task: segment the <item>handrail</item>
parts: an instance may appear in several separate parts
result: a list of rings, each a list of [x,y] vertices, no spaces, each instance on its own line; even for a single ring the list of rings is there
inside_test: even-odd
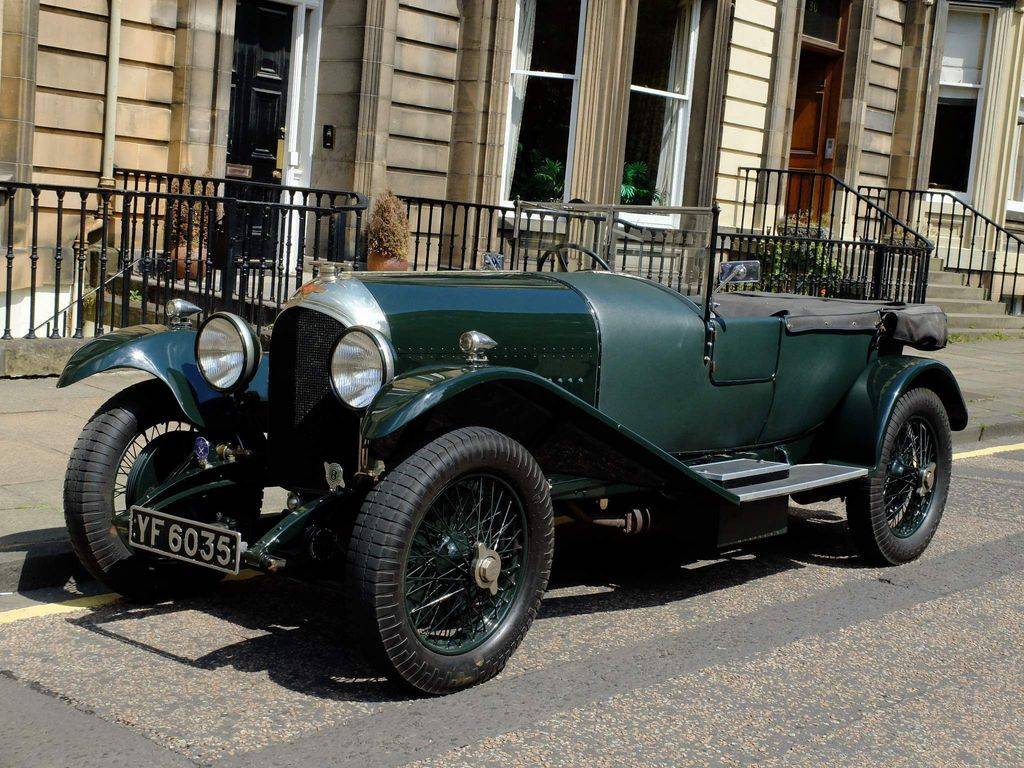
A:
[[[864,195],[830,172],[822,172],[803,169],[789,169],[742,167],[738,170],[741,174],[748,173],[766,173],[796,175],[804,176],[813,175],[825,177],[838,187],[851,194],[858,200],[893,224],[902,228],[930,247],[934,247],[933,243],[923,234],[882,208],[868,197]]]
[[[936,229],[936,252],[943,260],[945,269],[965,275],[967,287],[982,288],[985,300],[1001,300],[1005,297],[1017,297],[1018,279],[1024,278],[1021,271],[1024,260],[1024,239],[949,190],[910,188],[876,185],[860,185],[858,191],[877,200],[911,220]],[[1003,263],[997,269],[997,260],[1001,254]]]

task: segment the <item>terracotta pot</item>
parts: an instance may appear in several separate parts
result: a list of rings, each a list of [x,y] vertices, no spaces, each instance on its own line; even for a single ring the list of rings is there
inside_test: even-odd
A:
[[[407,260],[393,257],[388,255],[372,252],[367,255],[367,269],[370,271],[408,271],[409,265]]]
[[[197,280],[202,276],[203,270],[203,264],[196,251],[198,249],[193,249],[191,256],[188,258],[188,248],[184,245],[177,245],[172,252],[172,259],[175,279],[184,279],[186,272],[186,262],[188,267],[188,278],[193,281]]]

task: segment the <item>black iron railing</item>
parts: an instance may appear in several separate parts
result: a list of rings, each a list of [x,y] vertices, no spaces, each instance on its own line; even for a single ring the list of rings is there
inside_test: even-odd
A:
[[[358,232],[351,223],[362,219],[366,202],[357,196],[337,196],[331,205],[318,205],[316,196],[305,195],[286,202],[139,189],[103,189],[0,181],[0,214],[3,255],[3,338],[47,336],[51,338],[91,336],[131,324],[162,321],[165,302],[174,297],[188,298],[207,312],[222,308],[233,309],[259,326],[270,321],[285,300],[326,261],[358,261]]]
[[[929,261],[933,246],[929,239],[865,194],[854,189],[832,174],[788,169],[745,168],[741,169],[740,198],[735,231],[720,234],[720,247],[729,259],[756,258],[762,262],[763,290],[840,297],[921,302],[926,300]]]
[[[905,189],[875,186],[860,186],[859,191],[880,206],[928,235],[935,243],[934,256],[942,259],[944,269],[964,274],[966,285],[983,288],[987,300],[1005,300],[1008,305],[1024,291],[1024,240],[949,191],[926,189]]]

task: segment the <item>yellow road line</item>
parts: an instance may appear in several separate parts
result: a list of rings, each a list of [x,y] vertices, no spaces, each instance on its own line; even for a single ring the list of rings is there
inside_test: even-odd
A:
[[[1018,443],[1016,444],[997,446],[971,451],[956,453],[952,456],[954,460],[989,456],[1002,453],[1024,450],[1024,443]]]
[[[33,605],[0,613],[0,625],[13,623],[21,620],[97,608],[111,604],[120,598],[115,594],[102,594],[93,596],[79,598],[57,603],[45,603]]]
[[[0,625],[8,624],[27,619],[43,617],[65,613],[97,608],[112,604],[118,600],[119,596],[114,593],[107,593],[97,595],[77,598],[66,601],[51,603],[41,603],[0,613]],[[259,571],[248,569],[242,571],[238,574],[231,574],[225,578],[229,581],[241,581],[264,575]]]
[[[119,599],[117,595],[111,593],[79,598],[61,602],[37,604],[0,613],[0,625],[12,623],[23,620],[101,607],[112,603]],[[968,459],[1024,450],[1024,442],[1007,445],[997,446],[952,454],[954,460]],[[228,580],[246,580],[261,575],[259,571],[247,570],[235,575],[227,576]]]

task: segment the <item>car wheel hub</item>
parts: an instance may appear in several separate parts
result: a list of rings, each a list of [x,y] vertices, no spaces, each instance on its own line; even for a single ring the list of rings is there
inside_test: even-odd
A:
[[[407,558],[404,577],[406,614],[420,642],[433,651],[445,654],[460,654],[479,646],[502,625],[520,591],[527,551],[527,526],[525,512],[519,499],[506,482],[492,475],[478,474],[462,477],[440,492],[417,526]]]
[[[498,590],[498,581],[501,571],[501,559],[499,554],[482,543],[477,542],[476,547],[476,553],[472,565],[472,572],[476,585],[481,589],[489,591],[492,595],[496,595]]]

